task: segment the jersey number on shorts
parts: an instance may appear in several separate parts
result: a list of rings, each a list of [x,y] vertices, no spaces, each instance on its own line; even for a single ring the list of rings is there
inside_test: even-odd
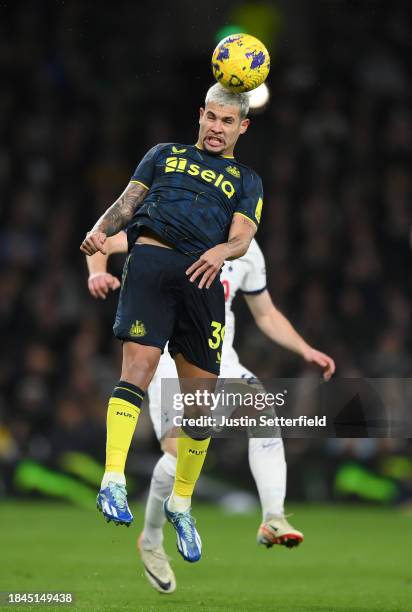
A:
[[[217,350],[224,339],[225,331],[225,326],[222,326],[222,324],[216,321],[211,321],[212,333],[212,338],[209,338],[208,342],[210,349]]]

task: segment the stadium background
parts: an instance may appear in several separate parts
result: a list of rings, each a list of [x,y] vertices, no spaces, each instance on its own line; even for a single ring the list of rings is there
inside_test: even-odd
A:
[[[275,302],[310,343],[335,357],[339,377],[409,377],[411,369],[410,262],[412,122],[411,107],[412,32],[407,2],[307,2],[303,1],[194,3],[184,0],[174,3],[154,2],[142,9],[138,3],[103,4],[43,1],[2,2],[0,8],[0,63],[2,78],[0,97],[0,264],[0,323],[2,343],[0,366],[0,497],[58,496],[87,505],[94,492],[103,458],[106,399],[119,372],[120,346],[110,333],[117,296],[96,303],[87,292],[85,261],[79,250],[81,240],[94,221],[122,191],[139,159],[154,142],[194,142],[197,132],[197,114],[208,86],[212,83],[209,62],[212,49],[230,24],[259,36],[272,51],[271,102],[264,112],[253,116],[251,130],[240,142],[237,156],[262,174],[265,190],[263,221],[258,238],[267,259],[269,287]],[[327,441],[287,440],[289,500],[365,500],[377,503],[407,503],[412,497],[412,464],[409,440],[344,439]],[[246,441],[237,439],[213,444],[198,495],[241,509],[253,503],[254,487],[247,466]],[[236,344],[243,363],[262,378],[313,376],[296,357],[274,346],[259,333],[239,297]],[[135,497],[142,500],[159,450],[146,412],[141,419],[128,467]],[[123,259],[115,257],[110,268],[119,275]]]

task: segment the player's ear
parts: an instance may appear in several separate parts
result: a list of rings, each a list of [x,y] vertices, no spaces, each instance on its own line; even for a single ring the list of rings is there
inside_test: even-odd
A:
[[[202,118],[204,114],[205,110],[203,107],[200,107],[199,112],[199,123]]]
[[[244,134],[247,130],[250,124],[250,119],[248,118],[246,118],[242,120],[240,124],[240,134]]]

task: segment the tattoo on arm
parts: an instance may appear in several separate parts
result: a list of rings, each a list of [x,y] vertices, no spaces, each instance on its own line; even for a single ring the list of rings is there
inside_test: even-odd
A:
[[[244,242],[244,238],[243,237],[235,236],[227,241],[227,244],[235,248],[240,245]]]
[[[120,230],[124,228],[131,219],[138,205],[142,203],[148,191],[145,187],[138,183],[134,183],[130,182],[123,193],[101,217],[94,226],[93,230],[104,232],[108,237],[117,234]]]

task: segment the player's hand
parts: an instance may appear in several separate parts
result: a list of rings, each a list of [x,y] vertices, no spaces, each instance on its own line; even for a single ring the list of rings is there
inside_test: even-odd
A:
[[[312,348],[310,348],[304,355],[304,359],[309,363],[313,363],[323,369],[323,377],[327,382],[332,377],[335,372],[336,368],[334,360],[330,357],[324,353]]]
[[[119,288],[121,283],[120,283],[119,279],[109,273],[104,272],[101,272],[90,275],[88,279],[88,287],[89,291],[94,298],[106,299],[107,294],[111,290],[113,291]]]
[[[105,244],[107,237],[105,233],[99,231],[95,231],[91,230],[93,231],[88,232],[80,247],[80,250],[87,255],[91,256],[92,255],[99,251],[103,254],[107,254]]]
[[[195,262],[186,270],[186,275],[189,276],[189,280],[193,283],[201,274],[202,276],[198,285],[199,290],[205,287],[209,289],[224,263],[227,252],[226,244],[220,244],[208,250]]]

